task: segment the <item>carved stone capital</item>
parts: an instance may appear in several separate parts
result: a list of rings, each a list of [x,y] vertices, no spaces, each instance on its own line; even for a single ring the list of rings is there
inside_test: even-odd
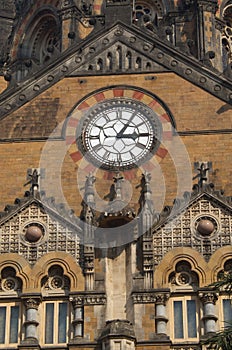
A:
[[[156,297],[156,304],[166,305],[166,303],[170,296],[169,293],[159,293],[161,294],[157,294]]]
[[[218,294],[214,292],[200,292],[199,295],[200,299],[204,305],[205,304],[210,303],[215,305],[217,300],[218,300]]]
[[[41,302],[41,299],[39,298],[27,298],[29,299],[25,299],[24,302],[26,309],[34,309],[38,310],[38,308]]]
[[[82,306],[83,306],[83,296],[73,296],[68,299],[72,302],[74,308],[76,308]]]

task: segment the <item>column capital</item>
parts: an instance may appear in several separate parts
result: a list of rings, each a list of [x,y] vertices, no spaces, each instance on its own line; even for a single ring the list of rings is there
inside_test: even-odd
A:
[[[218,300],[218,293],[214,292],[210,292],[209,291],[205,292],[199,292],[199,297],[203,304],[205,304],[210,303],[215,305],[217,300]]]
[[[38,310],[38,308],[41,302],[41,298],[39,297],[29,297],[24,299],[24,304],[27,310],[28,309],[34,309]]]
[[[166,305],[167,300],[169,299],[170,295],[169,293],[158,293],[160,294],[156,294],[156,300],[155,304],[158,305]]]

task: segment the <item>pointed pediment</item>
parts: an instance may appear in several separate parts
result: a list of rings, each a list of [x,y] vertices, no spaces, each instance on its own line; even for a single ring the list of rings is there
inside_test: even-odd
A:
[[[124,74],[129,73],[133,70],[134,73],[149,72],[154,72],[161,69],[171,71],[183,78],[222,100],[228,103],[232,103],[232,82],[224,77],[219,75],[216,71],[204,65],[193,57],[181,51],[166,40],[162,40],[155,34],[145,29],[142,31],[135,26],[131,26],[118,22],[109,29],[103,29],[95,32],[72,48],[66,51],[52,63],[39,71],[29,74],[29,78],[17,85],[9,87],[0,97],[0,119],[26,103],[65,77],[102,74]]]
[[[1,239],[0,250],[0,254],[9,253],[17,253],[25,258],[32,265],[40,258],[47,253],[56,251],[69,253],[79,262],[80,258],[81,230],[76,223],[74,218],[68,215],[63,206],[58,206],[50,199],[43,200],[30,196],[21,200],[17,199],[14,206],[6,206],[4,213],[1,213],[0,228],[0,235]]]
[[[167,69],[163,66],[146,56],[140,49],[135,46],[125,43],[117,37],[111,38],[112,37],[103,39],[104,44],[101,51],[94,55],[89,55],[89,59],[86,59],[83,65],[71,73],[70,76],[78,76],[80,72],[84,72],[85,75],[92,75],[94,71],[94,75],[111,74],[119,73],[124,74],[130,73],[131,74],[141,73],[158,72],[166,71]]]
[[[163,256],[171,250],[177,247],[190,247],[197,251],[208,261],[213,253],[218,249],[224,246],[228,246],[232,244],[232,197],[224,197],[220,191],[214,191],[211,186],[207,186],[203,191],[194,191],[191,195],[187,195],[181,200],[177,200],[173,207],[166,208],[161,216],[160,221],[154,230],[153,237],[153,249],[155,262],[156,266],[162,260]],[[162,247],[159,245],[159,241],[162,241]],[[161,248],[162,254],[159,253]]]

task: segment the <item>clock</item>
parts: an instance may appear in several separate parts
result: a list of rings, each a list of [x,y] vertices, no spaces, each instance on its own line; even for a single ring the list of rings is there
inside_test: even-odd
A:
[[[139,101],[129,98],[114,98],[105,100],[96,104],[85,113],[80,122],[76,137],[78,147],[86,159],[96,166],[108,170],[125,170],[140,166],[144,162],[151,158],[155,153],[159,147],[162,134],[162,125],[157,115],[150,107]]]

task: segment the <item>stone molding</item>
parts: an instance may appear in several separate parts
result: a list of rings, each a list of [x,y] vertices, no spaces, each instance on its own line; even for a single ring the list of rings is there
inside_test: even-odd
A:
[[[170,296],[170,293],[167,291],[163,292],[157,291],[158,292],[151,291],[147,292],[143,291],[145,292],[133,292],[132,295],[133,304],[160,304],[165,305]]]
[[[69,300],[73,303],[74,307],[92,305],[105,305],[106,303],[106,295],[103,293],[90,293],[88,294],[78,294],[70,295]]]

